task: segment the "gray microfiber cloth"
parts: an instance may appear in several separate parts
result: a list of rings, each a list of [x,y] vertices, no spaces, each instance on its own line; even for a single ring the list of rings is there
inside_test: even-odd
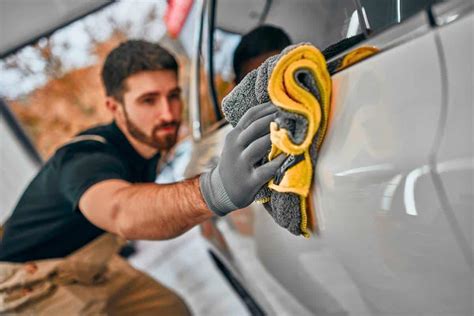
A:
[[[242,116],[253,106],[270,101],[270,99],[267,89],[270,76],[274,67],[281,57],[293,49],[301,45],[305,45],[309,43],[302,43],[295,45],[289,46],[281,52],[281,54],[270,57],[259,67],[251,72],[223,99],[222,108],[226,119],[235,127]],[[293,234],[298,235],[302,234],[300,226],[301,222],[300,198],[297,194],[291,193],[281,193],[264,186],[258,193],[255,199],[257,201],[266,201],[263,205],[279,225],[285,228]],[[304,140],[308,126],[308,122],[304,116],[286,111],[278,107],[278,113],[275,122],[281,127],[287,129],[290,133],[290,138],[294,143],[299,144]],[[314,78],[309,69],[299,68],[294,74],[297,83],[316,97],[321,105],[320,94]],[[315,166],[317,155],[316,142],[319,132],[318,131],[310,148],[310,153],[312,165]],[[284,173],[286,169],[283,167],[278,170]],[[268,161],[264,156],[261,163]]]

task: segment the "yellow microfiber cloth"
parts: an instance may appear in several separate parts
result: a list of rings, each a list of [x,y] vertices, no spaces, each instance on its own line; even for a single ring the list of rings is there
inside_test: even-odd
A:
[[[268,186],[273,190],[286,193],[294,193],[299,196],[301,217],[300,229],[302,235],[309,237],[307,206],[306,200],[312,183],[313,165],[310,155],[310,146],[314,143],[318,151],[326,131],[329,112],[331,89],[331,79],[326,67],[326,62],[320,51],[313,46],[308,44],[299,46],[282,56],[273,69],[268,85],[268,92],[273,103],[284,110],[302,115],[308,122],[306,133],[301,143],[295,143],[287,129],[279,127],[276,122],[272,122],[270,126],[272,146],[269,156],[269,161],[282,153],[294,156],[303,155],[300,161],[285,172],[278,184],[272,179]],[[302,69],[307,75],[312,76],[318,93],[312,94],[309,88],[298,81],[297,75]]]
[[[257,195],[256,200],[263,204],[278,224],[294,234],[309,237],[307,200],[310,189],[318,151],[322,143],[326,131],[331,97],[331,79],[326,67],[326,61],[318,49],[307,43],[287,47],[281,54],[269,58],[257,69],[248,74],[242,81],[223,101],[222,107],[227,120],[235,126],[242,115],[251,107],[264,102],[270,101],[278,107],[278,116],[270,126],[272,145],[267,159],[271,160],[280,154],[285,154],[287,158],[275,177]]]

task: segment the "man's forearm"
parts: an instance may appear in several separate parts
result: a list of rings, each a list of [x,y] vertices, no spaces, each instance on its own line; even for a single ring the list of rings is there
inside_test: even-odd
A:
[[[116,220],[116,233],[128,239],[151,239],[156,240],[173,238],[183,233],[198,224],[210,218],[213,214],[208,208],[202,197],[199,187],[199,178],[192,179],[172,184],[156,184],[152,183],[142,184],[134,184],[117,191],[115,196],[116,200],[115,208]]]

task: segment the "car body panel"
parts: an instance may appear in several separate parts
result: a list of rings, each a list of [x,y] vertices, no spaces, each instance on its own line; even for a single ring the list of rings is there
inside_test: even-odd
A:
[[[474,192],[473,186],[474,172],[473,104],[474,73],[472,58],[474,54],[474,16],[471,14],[450,27],[446,27],[439,30],[439,37],[446,63],[447,78],[446,117],[439,148],[436,153],[436,166],[435,171],[441,182],[441,188],[446,195],[447,203],[450,207],[446,216],[450,218],[454,230],[458,230],[461,234],[459,238],[464,247],[464,251],[472,268],[473,244],[473,236],[472,232],[473,218]]]
[[[452,229],[446,220],[438,193],[433,182],[430,156],[436,143],[443,104],[443,76],[436,38],[438,32],[434,30],[428,34],[376,56],[334,76],[333,115],[330,129],[321,152],[316,174],[315,193],[321,235],[336,252],[355,281],[365,302],[375,315],[400,313],[405,314],[425,313],[430,314],[464,314],[470,312],[469,271]]]
[[[241,211],[215,222],[220,246],[212,248],[223,255],[242,281],[263,304],[279,314],[310,313],[321,315],[370,315],[417,314],[439,315],[472,313],[472,281],[470,267],[457,236],[461,233],[468,245],[472,248],[472,198],[468,191],[472,186],[472,173],[463,175],[464,192],[447,181],[458,181],[459,176],[449,180],[448,172],[440,176],[451,190],[447,190],[448,198],[461,207],[454,214],[463,231],[456,231],[446,216],[446,208],[436,181],[438,173],[433,158],[439,147],[438,159],[472,159],[472,138],[461,138],[472,130],[472,94],[465,93],[469,84],[469,66],[460,73],[464,60],[472,67],[472,48],[467,48],[472,32],[470,16],[438,28],[431,26],[428,14],[421,12],[404,23],[393,27],[362,44],[383,48],[379,53],[333,75],[333,96],[329,130],[321,150],[316,170],[313,194],[319,231],[309,239],[294,236],[278,226],[261,206],[252,204],[250,213]],[[206,135],[202,143],[196,143],[194,159],[197,163],[191,162],[188,175],[198,174],[210,159],[215,162],[221,150],[226,131]],[[250,233],[241,233],[236,218],[241,215],[253,229]],[[457,78],[445,77],[446,66]],[[458,61],[454,56],[461,51],[464,58]],[[456,39],[448,33],[464,34]],[[454,114],[449,114],[452,106],[459,110]],[[458,122],[462,125],[459,131],[455,131]],[[285,306],[277,302],[290,302]],[[438,141],[443,134],[443,142]]]

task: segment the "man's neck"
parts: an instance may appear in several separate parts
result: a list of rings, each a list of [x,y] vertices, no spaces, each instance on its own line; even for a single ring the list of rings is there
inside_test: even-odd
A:
[[[158,150],[155,148],[138,141],[130,134],[126,128],[117,123],[118,127],[125,136],[131,145],[136,151],[139,155],[146,159],[150,159],[151,158],[158,153]]]

